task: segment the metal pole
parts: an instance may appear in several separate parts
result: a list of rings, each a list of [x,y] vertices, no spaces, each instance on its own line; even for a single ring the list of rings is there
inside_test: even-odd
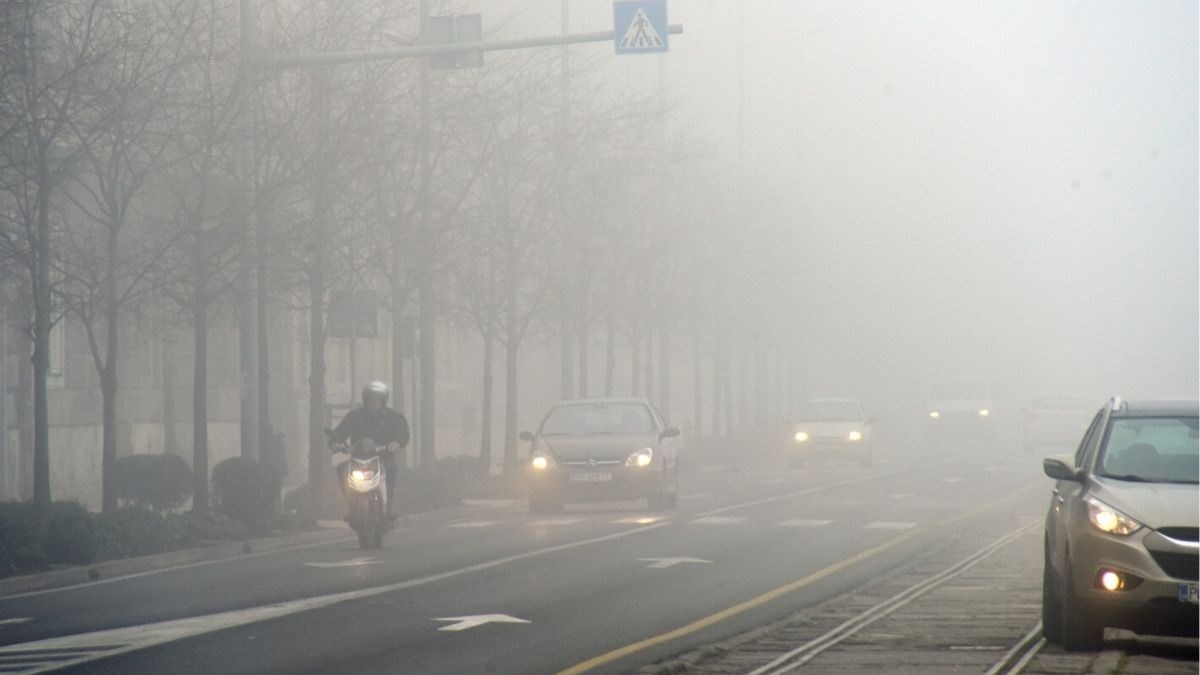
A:
[[[9,494],[8,487],[7,467],[8,453],[8,421],[7,404],[8,388],[7,369],[9,318],[9,313],[7,309],[10,305],[6,292],[8,287],[0,281],[0,296],[4,301],[4,305],[0,309],[0,500],[8,499]]]
[[[240,124],[243,134],[241,154],[242,183],[247,192],[244,207],[245,226],[243,255],[250,258],[242,263],[239,308],[239,338],[241,390],[241,455],[253,459],[259,459],[260,424],[259,415],[259,327],[257,262],[256,175],[257,168],[254,154],[253,95],[255,91],[251,78],[256,76],[255,64],[257,4],[256,0],[240,0],[241,39]]]
[[[261,67],[271,69],[283,69],[382,60],[389,60],[448,54],[466,53],[543,47],[582,43],[612,41],[614,37],[614,31],[598,31],[573,34],[544,36],[497,41],[466,42],[451,44],[424,45],[383,50],[330,52],[311,54],[286,56],[262,62]],[[668,34],[675,35],[683,33],[683,24],[673,24],[668,27]],[[427,10],[427,1],[423,1],[422,7]]]

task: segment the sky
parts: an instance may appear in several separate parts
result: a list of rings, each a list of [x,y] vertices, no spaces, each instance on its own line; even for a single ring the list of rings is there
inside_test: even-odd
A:
[[[813,355],[802,374],[812,394],[906,396],[941,376],[984,376],[998,393],[1018,400],[1042,392],[1073,392],[1106,397],[1196,396],[1199,385],[1198,152],[1198,19],[1196,2],[961,2],[889,2],[744,0],[742,85],[745,98],[745,170],[757,193],[775,194],[802,298],[794,316],[797,349]],[[739,26],[737,0],[670,0],[670,21],[684,24],[684,34],[672,37],[666,72],[677,125],[732,160],[738,156]],[[506,31],[558,32],[560,0],[493,1],[512,21]],[[605,62],[614,81],[652,88],[657,84],[657,56],[626,56]],[[610,28],[611,3],[570,0],[571,31]],[[610,47],[580,46],[592,58]]]

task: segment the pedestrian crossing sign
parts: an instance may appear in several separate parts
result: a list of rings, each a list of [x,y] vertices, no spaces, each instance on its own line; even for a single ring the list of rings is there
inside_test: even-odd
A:
[[[615,51],[619,55],[630,54],[663,53],[668,52],[668,29],[666,0],[614,0],[613,6]]]

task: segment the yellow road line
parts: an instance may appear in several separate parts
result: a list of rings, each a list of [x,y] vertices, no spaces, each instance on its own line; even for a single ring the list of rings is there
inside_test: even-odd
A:
[[[747,611],[763,605],[866,560],[915,537],[920,533],[956,522],[978,514],[1045,482],[1038,480],[1002,497],[969,511],[939,522],[933,526],[914,529],[883,543],[782,586],[681,627],[605,653],[560,671],[557,675],[577,675],[610,663],[635,653],[696,632]]]

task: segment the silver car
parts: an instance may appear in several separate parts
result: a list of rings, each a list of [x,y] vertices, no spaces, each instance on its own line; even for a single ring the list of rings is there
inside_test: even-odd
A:
[[[1044,638],[1069,650],[1093,650],[1101,647],[1104,627],[1122,628],[1141,633],[1196,637],[1198,629],[1197,582],[1200,565],[1200,490],[1198,486],[1198,402],[1127,402],[1115,397],[1094,417],[1076,453],[1044,459],[1044,472],[1056,481],[1046,520],[1042,615]]]

